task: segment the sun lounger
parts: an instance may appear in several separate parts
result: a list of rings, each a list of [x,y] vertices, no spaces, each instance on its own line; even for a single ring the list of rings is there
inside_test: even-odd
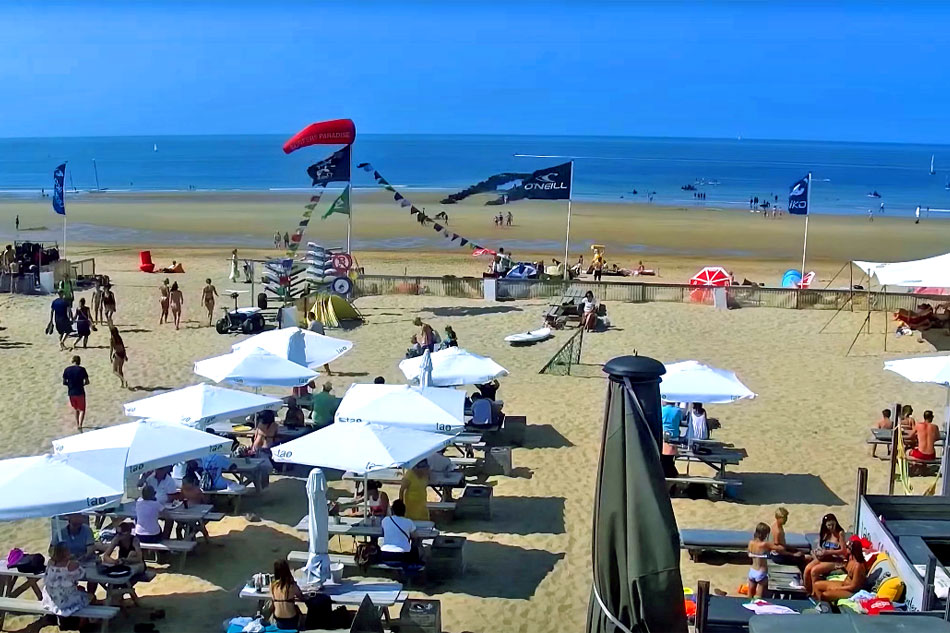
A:
[[[709,585],[708,581],[700,581],[696,596],[697,609],[694,633],[742,633],[749,630],[749,621],[756,614],[751,610],[742,606],[750,601],[746,596],[724,596],[710,595]],[[816,603],[809,599],[795,600],[770,599],[766,602],[792,609],[797,612],[830,613],[831,607],[826,603]],[[814,631],[821,631],[816,626]]]
[[[680,548],[688,551],[690,558],[695,560],[696,554],[708,551],[727,552],[746,552],[753,532],[742,530],[686,529],[680,529]],[[811,550],[818,535],[809,535],[789,532],[785,534],[787,545],[796,549],[805,550]]]
[[[49,611],[45,609],[40,601],[15,598],[0,597],[0,617],[7,613],[43,616],[49,615]],[[101,621],[101,631],[106,632],[108,628],[108,622],[119,614],[120,607],[91,605],[74,614],[74,616],[91,620]]]

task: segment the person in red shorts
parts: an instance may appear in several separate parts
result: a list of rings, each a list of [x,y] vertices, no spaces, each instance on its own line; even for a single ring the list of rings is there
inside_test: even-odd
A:
[[[84,387],[89,384],[89,378],[86,369],[81,366],[81,357],[77,355],[72,357],[72,364],[63,371],[63,383],[67,388],[70,405],[74,411],[77,428],[81,432],[84,423],[86,407],[85,391]]]
[[[916,440],[917,446],[908,452],[908,456],[912,459],[924,461],[930,461],[936,459],[935,444],[939,436],[939,429],[933,422],[933,413],[930,409],[923,413],[923,420],[915,425],[911,432],[910,437]]]

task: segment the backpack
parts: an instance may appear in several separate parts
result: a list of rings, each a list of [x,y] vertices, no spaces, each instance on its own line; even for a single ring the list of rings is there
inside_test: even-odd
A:
[[[21,560],[14,566],[18,572],[33,574],[41,574],[45,572],[46,568],[44,555],[40,554],[25,554]]]

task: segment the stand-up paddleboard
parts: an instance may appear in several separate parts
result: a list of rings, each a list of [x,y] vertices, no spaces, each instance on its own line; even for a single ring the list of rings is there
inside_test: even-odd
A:
[[[505,341],[513,345],[521,345],[535,343],[546,339],[552,336],[551,328],[547,327],[542,328],[523,333],[514,334],[505,337]]]

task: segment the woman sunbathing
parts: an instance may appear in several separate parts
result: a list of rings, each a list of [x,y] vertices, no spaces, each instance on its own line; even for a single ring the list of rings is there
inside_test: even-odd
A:
[[[811,594],[816,583],[833,571],[844,568],[848,550],[844,531],[834,514],[829,513],[823,516],[819,534],[819,547],[813,551],[813,559],[807,564],[803,573],[803,583],[805,591]]]
[[[867,572],[861,543],[858,538],[853,537],[848,546],[850,558],[845,568],[847,575],[846,580],[824,580],[818,581],[814,584],[813,595],[816,600],[834,603],[838,600],[852,597],[855,593],[863,588],[867,579]]]

